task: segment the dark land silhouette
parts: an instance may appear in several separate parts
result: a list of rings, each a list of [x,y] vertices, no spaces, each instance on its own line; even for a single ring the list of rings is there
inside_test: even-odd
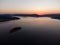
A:
[[[0,22],[2,22],[6,21],[19,19],[19,18],[15,16],[27,17],[49,17],[53,19],[59,19],[60,21],[60,14],[47,14],[43,15],[31,14],[0,14]]]
[[[0,13],[0,22],[3,22],[13,20],[20,19],[17,17],[15,17],[11,15],[5,15],[7,14],[1,15]]]
[[[15,14],[12,16],[17,16],[28,17],[39,17],[39,15],[35,14]]]
[[[60,14],[47,14],[43,15],[31,14],[14,14],[14,16],[18,16],[27,17],[49,17],[53,19],[60,19]]]
[[[15,32],[21,29],[21,27],[16,27],[12,29],[11,28],[10,33],[11,33]]]
[[[60,19],[60,14],[45,14],[47,15],[42,15],[42,17],[51,17],[53,19]]]

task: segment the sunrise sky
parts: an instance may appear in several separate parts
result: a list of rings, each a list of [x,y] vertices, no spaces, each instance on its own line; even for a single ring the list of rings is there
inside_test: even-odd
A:
[[[56,13],[60,13],[60,0],[0,0],[0,14],[8,13],[9,14],[47,14]]]

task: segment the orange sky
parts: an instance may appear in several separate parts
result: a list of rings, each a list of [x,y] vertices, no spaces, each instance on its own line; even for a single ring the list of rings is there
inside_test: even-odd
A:
[[[15,13],[20,14],[47,14],[50,13],[48,14],[53,13],[60,13],[60,10],[41,10],[43,9],[39,10],[38,9],[32,10],[27,10],[15,9],[3,9],[5,10],[0,10],[1,13],[13,13],[17,14]]]
[[[20,14],[45,14],[56,13],[60,13],[60,0],[0,0],[0,14],[3,13],[1,14],[7,13],[12,14],[10,13],[17,14],[15,13]]]

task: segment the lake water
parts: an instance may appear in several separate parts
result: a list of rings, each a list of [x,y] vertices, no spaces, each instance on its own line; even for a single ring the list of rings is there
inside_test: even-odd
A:
[[[16,44],[17,45],[18,44],[23,45],[27,44],[25,45],[35,45],[46,44],[50,45],[49,44],[51,45],[56,43],[56,45],[58,45],[60,42],[60,20],[56,19],[54,19],[47,17],[18,17],[21,19],[17,20],[8,21],[4,22],[0,22],[0,44]],[[21,29],[14,31],[11,33],[11,30],[17,27],[20,27]]]

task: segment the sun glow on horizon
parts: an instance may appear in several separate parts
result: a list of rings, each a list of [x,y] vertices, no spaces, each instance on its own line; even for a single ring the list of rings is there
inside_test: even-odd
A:
[[[11,13],[16,14],[47,14],[56,13],[60,13],[60,8],[59,3],[60,5],[60,0],[0,0],[0,14],[8,13],[11,14]]]

